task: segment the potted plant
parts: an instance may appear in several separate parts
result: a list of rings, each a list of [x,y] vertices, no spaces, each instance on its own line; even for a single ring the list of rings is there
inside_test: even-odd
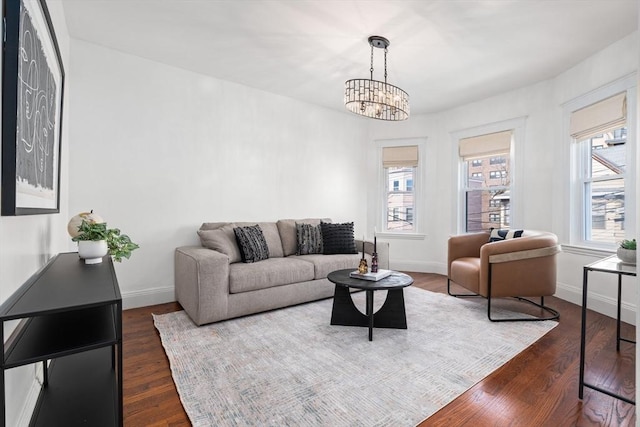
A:
[[[106,222],[99,222],[87,221],[83,219],[78,229],[78,233],[71,240],[78,242],[78,248],[79,256],[84,259],[86,264],[93,264],[102,262],[102,257],[108,253],[112,256],[115,261],[121,262],[123,257],[129,259],[132,251],[140,247],[136,243],[132,242],[128,235],[122,234],[120,230],[116,228],[112,229],[108,228]]]
[[[617,250],[617,256],[622,262],[632,264],[636,264],[636,250],[637,246],[636,239],[628,240],[625,239],[621,242],[619,247]]]

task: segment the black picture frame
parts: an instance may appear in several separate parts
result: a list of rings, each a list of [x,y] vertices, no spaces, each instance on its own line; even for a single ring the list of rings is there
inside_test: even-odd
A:
[[[62,113],[65,75],[61,55],[49,12],[45,0],[4,0],[5,37],[3,53],[2,88],[2,140],[1,215],[7,216],[60,213],[60,184]]]

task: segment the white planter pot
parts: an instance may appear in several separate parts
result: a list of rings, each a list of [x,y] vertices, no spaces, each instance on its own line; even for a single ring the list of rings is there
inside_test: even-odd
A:
[[[86,264],[96,264],[102,262],[102,258],[108,253],[108,248],[107,244],[105,240],[101,240],[99,241],[78,241],[78,251],[80,258],[84,259]]]
[[[622,262],[630,264],[636,264],[636,250],[620,248],[620,246],[617,250],[617,256]]]

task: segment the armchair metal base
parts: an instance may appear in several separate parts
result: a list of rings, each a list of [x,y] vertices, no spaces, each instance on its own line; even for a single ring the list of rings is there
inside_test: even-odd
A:
[[[541,295],[539,304],[529,299],[522,297],[510,297],[522,301],[531,304],[549,313],[549,316],[541,317],[535,317],[531,316],[511,318],[493,318],[491,315],[491,281],[489,281],[489,295],[487,298],[487,316],[490,321],[495,322],[531,321],[557,320],[560,316],[559,312],[552,308],[544,305],[544,297]],[[456,294],[452,293],[450,284],[451,282],[450,278],[447,278],[447,293],[452,296],[457,297],[482,297],[482,295],[474,293],[464,294]]]

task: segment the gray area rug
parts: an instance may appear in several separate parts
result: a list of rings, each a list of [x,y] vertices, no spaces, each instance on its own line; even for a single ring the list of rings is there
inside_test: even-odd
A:
[[[468,301],[411,287],[405,289],[408,330],[374,329],[373,341],[369,343],[366,328],[329,325],[332,303],[330,299],[199,327],[195,326],[183,311],[153,317],[170,362],[172,374],[185,410],[194,426],[415,426],[533,343],[557,325],[555,321],[491,323],[486,316],[486,300]],[[364,307],[364,292],[354,296],[359,307]],[[375,293],[378,300],[383,300],[382,294]]]

